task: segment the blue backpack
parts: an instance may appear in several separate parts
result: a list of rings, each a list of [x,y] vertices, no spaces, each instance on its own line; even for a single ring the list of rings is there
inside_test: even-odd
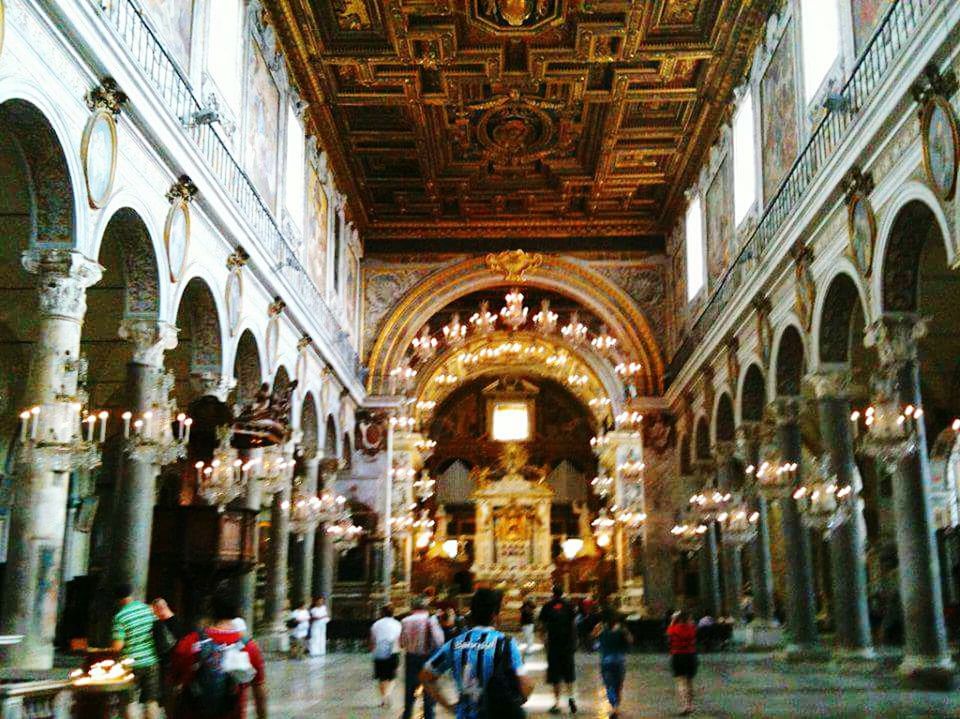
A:
[[[199,655],[194,676],[188,688],[191,704],[201,716],[221,716],[228,713],[236,707],[240,694],[240,686],[231,674],[227,672],[223,666],[223,658],[228,646],[243,649],[247,642],[243,639],[236,643],[226,646],[218,644],[208,637],[204,631],[199,630]]]

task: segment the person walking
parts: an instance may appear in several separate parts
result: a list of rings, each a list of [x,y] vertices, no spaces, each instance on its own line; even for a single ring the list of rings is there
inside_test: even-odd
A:
[[[310,611],[309,650],[310,657],[322,656],[326,655],[326,633],[327,625],[330,620],[330,616],[328,608],[326,604],[325,597],[321,595],[315,598]]]
[[[175,706],[175,698],[170,681],[171,666],[173,651],[185,632],[179,619],[173,612],[164,598],[158,597],[153,600],[151,604],[156,620],[153,626],[153,637],[156,651],[159,659],[161,692],[163,709],[166,717],[172,717]]]
[[[536,607],[533,601],[530,597],[526,597],[523,601],[520,611],[520,620],[523,639],[523,647],[522,654],[525,659],[532,650],[535,640]]]
[[[676,682],[679,710],[682,715],[688,715],[693,713],[693,680],[697,672],[697,651],[696,647],[697,631],[697,626],[688,612],[682,610],[674,613],[666,632],[668,641],[672,672]]]
[[[392,605],[385,605],[381,610],[379,619],[373,623],[370,629],[369,643],[374,663],[374,678],[378,683],[380,698],[380,707],[386,707],[390,702],[390,698],[399,663],[398,641],[402,630],[401,623],[394,618],[394,611]]]
[[[402,719],[411,719],[417,689],[421,686],[420,673],[424,665],[436,649],[444,644],[445,638],[437,618],[428,612],[426,597],[416,595],[411,601],[412,613],[401,621],[400,647],[405,653],[405,695]],[[435,702],[428,692],[423,691],[423,719],[433,719]]]
[[[476,591],[471,600],[470,622],[473,626],[442,645],[425,664],[420,676],[424,688],[436,702],[456,714],[456,719],[480,719],[485,690],[497,670],[509,674],[519,695],[515,700],[525,702],[533,688],[516,642],[496,629],[502,604],[502,594],[495,590],[483,588]],[[459,694],[455,701],[445,696],[438,686],[438,679],[450,671]],[[485,712],[487,717],[508,716],[505,706]]]
[[[290,614],[287,623],[289,629],[290,645],[290,658],[297,659],[302,658],[306,652],[307,648],[307,643],[311,622],[311,614],[306,607],[305,603],[301,602]]]
[[[181,696],[174,719],[245,719],[248,688],[252,689],[257,719],[267,719],[266,675],[263,656],[256,642],[248,638],[236,628],[235,621],[240,612],[235,598],[229,592],[219,591],[211,600],[211,622],[206,626],[186,634],[174,648],[171,663],[171,682]]]
[[[564,597],[562,587],[557,585],[553,587],[552,599],[542,607],[539,617],[539,624],[544,628],[547,657],[547,682],[553,686],[554,704],[549,711],[553,714],[561,714],[560,700],[565,687],[570,713],[575,715],[578,710],[575,695],[575,654],[577,642],[576,613],[574,606]]]
[[[611,710],[609,715],[610,719],[618,719],[623,686],[626,673],[626,654],[632,644],[632,636],[617,613],[611,607],[603,610],[603,621],[593,629],[592,638],[598,641],[598,647],[600,655],[600,671]]]
[[[154,638],[154,627],[156,617],[152,609],[146,604],[133,598],[131,585],[124,583],[116,588],[115,595],[119,608],[113,619],[112,628],[112,647],[122,660],[130,660],[137,691],[128,694],[130,700],[125,709],[126,716],[133,719],[139,715],[137,704],[143,704],[146,719],[158,719],[161,699],[160,674],[160,665]]]

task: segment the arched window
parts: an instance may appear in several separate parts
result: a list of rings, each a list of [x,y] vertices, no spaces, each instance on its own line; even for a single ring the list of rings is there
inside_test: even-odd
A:
[[[838,3],[832,0],[800,0],[803,69],[805,98],[808,102],[814,97],[837,58],[840,45]]]
[[[688,206],[685,218],[685,237],[687,277],[687,297],[688,301],[692,300],[704,285],[705,275],[701,204],[699,194],[693,198]]]
[[[243,0],[220,0],[216,5],[216,10],[209,19],[207,51],[207,70],[220,92],[227,105],[236,113],[240,108],[242,83],[241,72],[243,65],[240,54],[243,19]]]
[[[743,97],[734,115],[733,128],[734,195],[735,210],[734,223],[737,227],[750,211],[756,199],[756,167],[755,134],[752,93],[748,90]]]
[[[298,230],[302,231],[305,205],[305,176],[306,172],[304,131],[297,113],[291,104],[287,110],[286,138],[285,179],[285,203],[287,212],[294,225]]]

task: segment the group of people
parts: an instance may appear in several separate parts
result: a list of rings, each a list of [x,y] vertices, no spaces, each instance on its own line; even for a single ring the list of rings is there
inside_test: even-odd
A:
[[[290,612],[286,624],[289,634],[291,658],[301,658],[306,655],[317,657],[327,655],[327,625],[331,619],[330,613],[324,596],[315,597],[309,609],[304,602]]]
[[[130,585],[120,585],[115,591],[119,607],[112,624],[113,650],[121,660],[129,660],[135,683],[126,712],[128,717],[137,717],[137,705],[143,705],[146,719],[158,719],[161,705],[167,717],[179,719],[202,719],[208,717],[223,719],[243,719],[246,715],[247,691],[251,688],[258,719],[267,718],[266,679],[263,656],[255,641],[250,639],[235,598],[228,592],[218,592],[212,597],[207,620],[195,628],[187,629],[178,620],[164,599],[158,598],[149,605],[135,598]]]

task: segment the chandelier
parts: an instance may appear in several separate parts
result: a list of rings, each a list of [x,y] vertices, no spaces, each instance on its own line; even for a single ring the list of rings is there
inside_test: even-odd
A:
[[[416,441],[414,445],[418,452],[426,459],[433,453],[437,445],[436,440],[430,439],[421,439]]]
[[[718,520],[719,515],[725,512],[732,499],[732,495],[728,492],[724,492],[708,486],[698,493],[693,495],[690,499],[691,508],[699,515],[703,522],[709,523]]]
[[[320,523],[334,523],[344,518],[346,501],[346,497],[328,492],[324,492],[319,496],[306,493],[302,491],[302,487],[298,484],[294,489],[288,506],[290,510],[290,531],[300,539],[316,530]]]
[[[413,339],[412,344],[415,353],[421,362],[425,362],[432,358],[438,345],[438,340],[431,335],[429,325],[424,325],[419,335]]]
[[[593,407],[597,407],[604,408],[608,407],[612,404],[612,400],[608,397],[592,397],[588,402],[588,406]]]
[[[918,446],[917,422],[923,417],[923,409],[912,405],[900,406],[892,397],[893,392],[883,394],[878,402],[865,410],[865,424],[868,431],[864,439],[865,451],[883,462],[892,463],[917,450]]]
[[[419,501],[424,502],[433,496],[436,482],[425,469],[419,478],[412,483],[412,487],[415,494]]]
[[[543,299],[541,302],[541,309],[532,318],[538,332],[545,335],[549,335],[556,331],[558,319],[558,314],[550,310],[550,299]]]
[[[467,326],[460,322],[460,316],[458,312],[454,312],[451,317],[450,321],[442,327],[442,331],[444,338],[448,345],[455,346],[463,343],[467,333]]]
[[[804,525],[822,532],[827,536],[851,519],[860,501],[850,485],[839,486],[836,475],[831,471],[831,459],[825,455],[820,460],[818,470],[812,483],[797,488],[792,494],[801,512]]]
[[[750,542],[756,537],[759,513],[750,510],[746,504],[738,500],[728,510],[720,512],[717,516],[717,521],[720,527],[722,543],[728,546],[741,547]]]
[[[642,483],[645,464],[642,460],[636,459],[630,459],[617,465],[617,471],[624,480],[636,483]]]
[[[398,431],[412,431],[416,425],[416,420],[414,417],[407,415],[398,415],[390,417],[389,422],[390,427]]]
[[[608,496],[612,490],[614,481],[612,477],[602,474],[592,478],[591,485],[595,494],[597,494],[602,499]]]
[[[346,514],[326,527],[326,532],[334,547],[339,553],[343,553],[357,546],[360,536],[363,532],[362,528],[354,524],[350,515]]]
[[[638,362],[620,362],[614,366],[614,370],[617,374],[623,377],[629,377],[638,374],[642,368],[642,364]]]
[[[580,322],[578,311],[574,310],[570,315],[568,323],[561,328],[561,334],[567,341],[574,345],[578,345],[582,343],[586,340],[588,332],[587,326]]]
[[[451,386],[457,384],[460,379],[456,374],[450,373],[440,373],[435,376],[434,381],[441,386]]]
[[[634,536],[640,533],[647,518],[647,514],[643,511],[642,504],[638,502],[633,502],[621,509],[616,509],[616,519],[630,535]]]
[[[100,464],[100,448],[105,438],[109,415],[106,411],[85,410],[86,393],[81,390],[74,396],[68,397],[60,395],[57,402],[35,406],[20,413],[20,452],[17,458],[18,464],[31,465],[43,471],[65,473],[80,469],[92,469]]]
[[[262,448],[262,454],[260,458],[249,460],[250,475],[261,483],[262,490],[268,494],[273,494],[285,487],[292,477],[295,466],[294,458],[288,456],[281,445],[269,445]]]
[[[777,459],[763,461],[755,470],[754,474],[758,491],[766,498],[773,501],[790,497],[795,487],[795,483],[798,466],[796,462],[788,462],[780,463]]]
[[[634,411],[623,411],[617,415],[614,419],[616,426],[621,429],[638,429],[642,423],[643,417],[642,413]]]
[[[414,545],[416,549],[421,550],[425,549],[429,546],[432,539],[435,522],[429,515],[429,509],[423,508],[418,516],[413,522],[411,526],[412,534],[414,538]]]
[[[479,310],[470,317],[469,321],[481,335],[485,335],[494,331],[497,319],[497,316],[489,311],[489,305],[488,301],[481,301]]]
[[[678,550],[692,554],[700,549],[703,543],[703,538],[708,530],[708,526],[691,514],[681,518],[670,530],[673,537],[675,545]]]
[[[415,514],[408,508],[405,512],[393,516],[389,518],[392,536],[406,536],[412,529],[416,520]]]
[[[572,373],[567,376],[567,382],[573,387],[582,387],[588,384],[589,380],[588,376],[585,374],[576,373]]]
[[[182,413],[178,413],[173,392],[175,380],[173,372],[163,373],[158,371],[154,391],[154,396],[149,409],[136,418],[130,410],[121,415],[123,422],[123,435],[128,453],[133,459],[162,467],[186,456],[193,420]],[[134,431],[131,436],[131,424]]]
[[[607,327],[603,324],[600,334],[592,339],[591,344],[598,353],[606,356],[613,352],[618,343],[617,339],[609,334]]]
[[[506,305],[500,311],[500,315],[505,325],[509,326],[511,330],[517,330],[527,322],[528,308],[523,305],[524,296],[518,289],[514,288],[505,297]]]
[[[421,400],[416,403],[416,410],[423,412],[432,412],[436,407],[438,403],[434,400]]]
[[[391,394],[405,393],[410,391],[413,387],[413,383],[417,375],[417,371],[409,366],[409,360],[405,357],[403,363],[399,366],[392,369],[389,374],[390,380],[390,390]]]
[[[590,438],[590,445],[595,454],[598,453],[612,441],[606,434],[601,434]]]
[[[221,512],[228,503],[242,494],[245,489],[252,464],[243,462],[238,456],[237,450],[230,445],[230,428],[225,426],[217,429],[218,445],[209,464],[199,461],[194,465],[196,470],[199,496],[210,505],[217,506]]]
[[[565,352],[562,351],[557,353],[549,355],[546,359],[545,362],[548,367],[561,367],[566,364],[569,358]]]
[[[595,541],[598,547],[603,548],[610,546],[612,540],[614,528],[617,520],[610,516],[606,507],[602,507],[597,517],[591,524],[595,537]]]

